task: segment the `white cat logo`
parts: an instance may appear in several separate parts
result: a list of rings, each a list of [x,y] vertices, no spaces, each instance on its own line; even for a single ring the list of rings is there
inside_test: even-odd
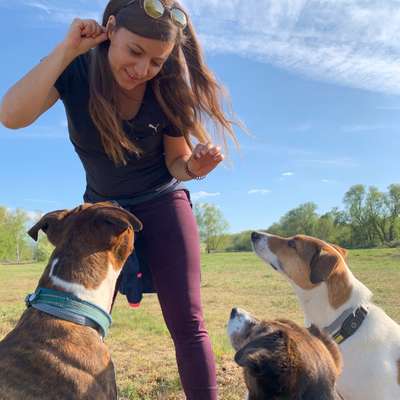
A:
[[[150,123],[149,125],[148,123],[148,127],[154,129],[155,133],[158,134],[158,129],[160,124],[154,125]]]

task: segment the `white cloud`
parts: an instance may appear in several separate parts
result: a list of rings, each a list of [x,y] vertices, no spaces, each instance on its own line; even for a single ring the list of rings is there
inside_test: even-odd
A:
[[[388,111],[400,111],[400,105],[393,105],[391,106],[381,106],[376,108],[377,110]]]
[[[43,12],[45,15],[45,19],[61,23],[70,24],[74,18],[78,17],[83,19],[85,18],[99,20],[103,8],[105,4],[99,4],[99,2],[89,3],[89,8],[87,2],[76,0],[69,1],[68,3],[60,0],[43,0],[29,1],[23,1],[23,5],[38,10],[38,18],[43,18]]]
[[[249,0],[245,1],[237,0],[184,0],[192,15],[205,47],[212,51],[238,54],[296,71],[313,78],[376,91],[392,93],[400,93],[400,15],[400,9],[396,0],[352,0]]]
[[[302,133],[310,131],[312,129],[312,125],[309,123],[301,123],[295,126],[291,129],[293,132]]]
[[[221,195],[222,194],[218,192],[214,193],[213,193],[202,191],[199,192],[191,193],[191,199],[195,201],[204,198],[212,197],[216,197]]]
[[[292,176],[295,174],[292,172],[285,172],[281,174],[281,176],[290,177],[288,176]]]
[[[356,161],[352,159],[347,157],[342,157],[344,158],[340,158],[328,159],[329,158],[321,159],[312,159],[304,160],[300,161],[303,163],[314,164],[321,166],[325,166],[346,167],[358,167],[359,165]]]
[[[271,190],[267,189],[252,189],[248,191],[248,194],[252,195],[253,194],[258,194],[265,195],[271,193]]]
[[[46,4],[32,1],[33,2],[28,2],[25,4],[31,7],[36,8],[42,11],[43,11],[48,14],[51,14],[51,10]]]
[[[340,129],[344,132],[348,133],[367,132],[372,131],[392,129],[392,127],[385,125],[382,124],[378,125],[373,125],[357,124],[355,125],[344,126]]]
[[[334,180],[328,179],[322,179],[321,181],[322,183],[331,184],[338,183]]]

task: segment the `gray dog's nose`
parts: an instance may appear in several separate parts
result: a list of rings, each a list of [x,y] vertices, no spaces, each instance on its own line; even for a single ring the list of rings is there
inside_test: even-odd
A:
[[[261,237],[260,233],[253,231],[251,234],[251,239],[252,241],[256,241],[260,239]]]
[[[237,308],[234,308],[231,310],[230,319],[234,319],[236,316],[238,312],[237,313]]]

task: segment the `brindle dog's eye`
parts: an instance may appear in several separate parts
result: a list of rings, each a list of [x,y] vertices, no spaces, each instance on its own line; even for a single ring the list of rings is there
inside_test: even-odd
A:
[[[296,249],[294,248],[296,248],[296,244],[294,239],[292,239],[287,242],[288,246],[288,247]]]

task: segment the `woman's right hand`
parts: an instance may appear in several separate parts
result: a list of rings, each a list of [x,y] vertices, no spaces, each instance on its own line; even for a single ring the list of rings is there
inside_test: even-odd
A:
[[[79,19],[77,18],[73,20],[68,33],[63,42],[64,46],[76,57],[87,52],[90,49],[97,46],[108,38],[106,30],[94,20],[88,19]]]

